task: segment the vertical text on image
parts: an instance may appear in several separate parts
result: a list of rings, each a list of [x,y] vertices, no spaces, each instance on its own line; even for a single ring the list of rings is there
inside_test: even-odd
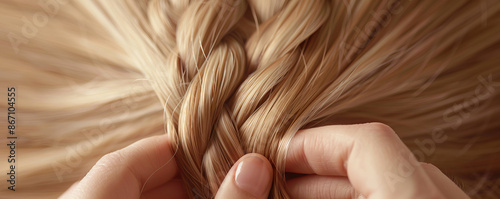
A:
[[[16,131],[16,114],[15,116],[16,110],[16,91],[15,87],[7,87],[7,104],[8,102],[7,111],[7,120],[8,124],[7,129],[7,141],[8,141],[7,145],[9,153],[7,161],[9,166],[7,175],[8,189],[15,192],[16,180],[16,142],[17,138]]]

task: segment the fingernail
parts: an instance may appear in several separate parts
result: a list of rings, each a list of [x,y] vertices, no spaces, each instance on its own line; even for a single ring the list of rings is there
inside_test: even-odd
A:
[[[241,161],[238,166],[236,171],[235,178],[236,183],[238,187],[257,197],[262,196],[266,190],[271,178],[269,171],[267,170],[267,166],[263,159],[253,156],[249,156]]]

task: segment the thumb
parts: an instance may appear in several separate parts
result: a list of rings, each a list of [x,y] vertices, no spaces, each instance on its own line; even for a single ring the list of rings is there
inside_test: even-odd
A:
[[[268,160],[264,156],[254,153],[250,154],[246,154],[237,161],[229,171],[216,194],[216,199],[229,198],[256,199],[267,199],[272,183],[272,175],[273,173],[272,168]]]

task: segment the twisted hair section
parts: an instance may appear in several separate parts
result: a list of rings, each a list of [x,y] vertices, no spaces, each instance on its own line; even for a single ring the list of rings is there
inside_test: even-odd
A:
[[[500,123],[494,121],[500,116],[500,33],[500,5],[497,1],[449,0],[440,1],[384,0],[365,1],[361,0],[217,0],[69,1],[63,4],[55,0],[50,13],[35,2],[10,1],[0,1],[2,35],[1,43],[19,49],[0,48],[0,85],[14,84],[23,92],[19,108],[24,119],[22,144],[26,160],[37,164],[21,166],[18,178],[26,179],[23,186],[32,193],[43,193],[46,198],[52,198],[83,176],[100,157],[144,137],[165,133],[171,137],[173,152],[190,198],[212,198],[233,164],[246,153],[254,152],[262,154],[272,162],[274,177],[270,198],[289,198],[286,190],[285,161],[288,144],[298,130],[332,124],[348,124],[377,121],[390,125],[420,161],[430,162],[461,183],[465,191],[473,198],[487,198],[492,195],[499,196],[492,187],[498,186],[500,168],[498,160],[500,137]],[[23,30],[21,24],[39,10],[49,13],[49,21],[43,26],[36,26],[36,33]],[[434,141],[432,135],[438,131],[446,140]],[[19,193],[11,198],[35,198],[29,194]],[[20,80],[15,77],[31,77]]]

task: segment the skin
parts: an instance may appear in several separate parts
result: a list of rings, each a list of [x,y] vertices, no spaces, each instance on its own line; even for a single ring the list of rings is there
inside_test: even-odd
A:
[[[286,168],[287,172],[306,174],[287,181],[287,191],[292,198],[367,198],[371,199],[394,198],[449,198],[460,199],[469,197],[436,167],[430,164],[418,162],[392,129],[386,125],[378,123],[370,123],[354,125],[337,125],[301,130],[295,135],[290,144],[287,155]],[[103,156],[82,180],[76,183],[59,198],[164,198],[187,198],[169,144],[168,137],[163,135],[143,139],[123,149]],[[235,163],[227,175],[217,193],[215,198],[267,198],[271,185],[272,167],[266,158],[258,154],[247,154]],[[237,184],[239,164],[248,165],[248,161],[259,159],[263,162],[261,166],[253,168],[260,174],[261,191],[248,191]],[[161,167],[149,180],[141,195],[141,190],[146,179]]]

